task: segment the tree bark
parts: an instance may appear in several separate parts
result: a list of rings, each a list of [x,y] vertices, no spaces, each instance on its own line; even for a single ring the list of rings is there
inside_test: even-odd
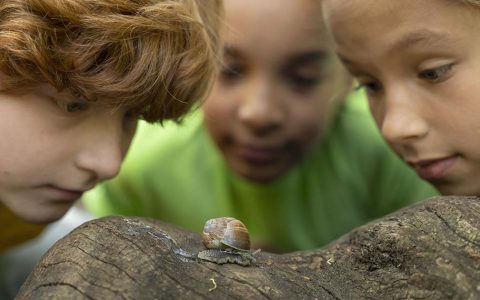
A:
[[[296,252],[280,255],[263,252],[256,254],[257,262],[254,266],[244,267],[233,264],[218,265],[213,263],[195,260],[194,255],[203,249],[199,235],[153,219],[132,217],[107,217],[91,221],[79,227],[54,245],[32,272],[17,295],[17,299],[200,299],[204,298],[243,299],[295,298],[332,299],[480,299],[480,199],[475,197],[445,197],[429,199],[401,210],[356,229],[321,249]]]

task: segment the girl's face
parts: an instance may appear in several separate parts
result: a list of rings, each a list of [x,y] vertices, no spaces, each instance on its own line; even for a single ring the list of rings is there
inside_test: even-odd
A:
[[[462,4],[458,1],[436,0],[413,0],[391,1],[365,0],[323,0],[325,18],[335,37],[338,53],[345,65],[367,92],[372,113],[383,135],[398,154],[417,171],[419,175],[433,184],[444,194],[471,194],[480,195],[480,83],[480,9]]]
[[[298,162],[308,149],[321,135],[334,107],[334,100],[340,98],[341,68],[328,44],[325,31],[322,25],[320,5],[318,1],[312,0],[226,0],[225,4],[226,10],[226,20],[225,51],[222,69],[210,97],[204,105],[205,123],[212,137],[222,152],[229,166],[239,175],[257,182],[267,182],[277,178]],[[343,83],[347,81],[343,75]]]
[[[22,96],[0,93],[0,165],[0,201],[8,207],[18,216],[28,221],[36,223],[46,223],[59,219],[85,191],[95,186],[98,182],[112,177],[116,175],[135,131],[136,119],[124,110],[112,111],[94,105],[75,101],[68,93],[58,93],[52,86],[42,85],[31,93]]]

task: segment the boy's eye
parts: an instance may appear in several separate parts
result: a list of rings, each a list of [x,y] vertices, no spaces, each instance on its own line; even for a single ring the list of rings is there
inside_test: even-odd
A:
[[[134,109],[126,111],[124,116],[123,123],[124,128],[127,130],[135,129],[138,121],[143,116],[140,114],[140,110]]]
[[[67,103],[66,107],[66,111],[69,112],[74,113],[72,112],[82,111],[86,109],[87,105],[87,103],[83,102],[69,102],[71,103]]]
[[[439,67],[425,70],[421,72],[420,72],[418,76],[423,79],[425,79],[432,82],[436,82],[440,81],[445,78],[444,77],[452,68],[453,64],[448,64]]]
[[[142,118],[145,113],[145,110],[143,109],[134,108],[136,109],[131,109],[125,112],[124,119],[127,120],[138,120]]]
[[[58,100],[60,101],[56,101],[57,106],[64,111],[69,113],[73,113],[83,111],[87,109],[88,107],[88,103],[84,101],[66,101]]]

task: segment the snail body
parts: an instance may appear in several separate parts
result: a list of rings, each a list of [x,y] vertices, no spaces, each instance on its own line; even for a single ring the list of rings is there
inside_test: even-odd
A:
[[[207,250],[202,251],[198,254],[198,258],[204,260],[219,264],[230,263],[235,263],[244,266],[248,266],[255,262],[255,259],[253,255],[250,251],[250,240],[249,233],[245,225],[240,221],[234,218],[228,217],[222,217],[208,220],[205,225],[202,234],[202,241]]]
[[[198,257],[200,259],[212,262],[219,264],[234,263],[243,266],[248,266],[256,262],[256,260],[251,252],[239,252],[229,251],[214,249],[210,249],[199,252]]]

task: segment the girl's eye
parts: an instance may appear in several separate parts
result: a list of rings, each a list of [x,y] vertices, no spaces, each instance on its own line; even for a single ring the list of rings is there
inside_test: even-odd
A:
[[[418,76],[423,79],[425,79],[432,82],[438,82],[442,80],[445,76],[452,68],[453,64],[447,64],[449,65],[444,65],[439,67],[425,70],[421,72],[420,72]]]

